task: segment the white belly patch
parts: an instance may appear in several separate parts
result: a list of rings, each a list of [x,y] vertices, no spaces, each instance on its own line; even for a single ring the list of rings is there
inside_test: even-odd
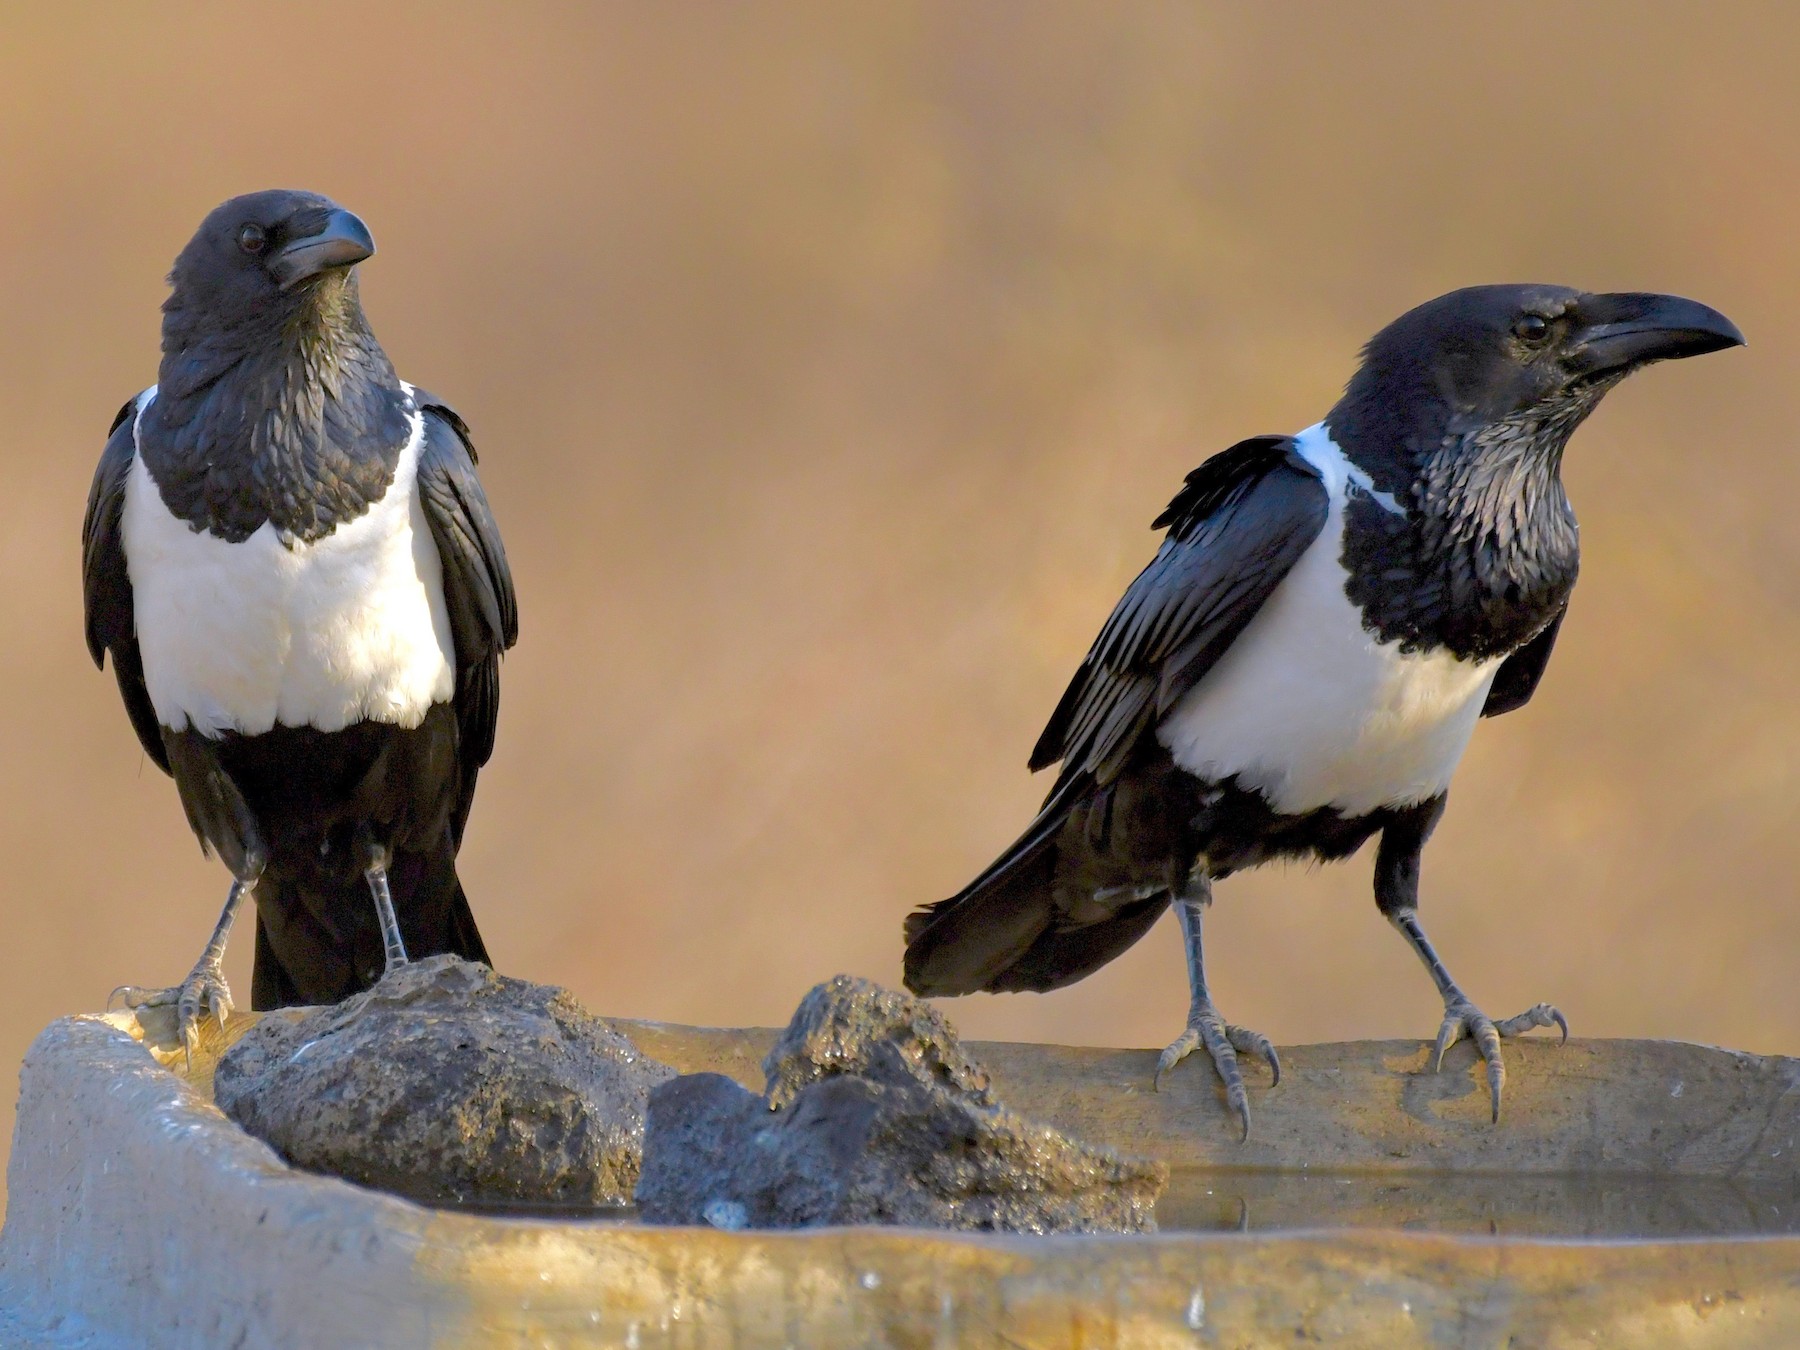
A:
[[[133,588],[136,626],[148,691],[160,723],[175,730],[191,727],[205,734],[266,732],[277,723],[335,731],[364,719],[416,727],[432,704],[449,701],[454,691],[454,657],[442,588],[441,561],[415,488],[424,419],[415,413],[414,433],[399,458],[391,485],[368,511],[315,542],[284,544],[268,521],[242,543],[230,543],[171,516],[141,458],[134,459],[125,494],[121,534]],[[153,395],[140,399],[139,416]]]
[[[1300,435],[1299,451],[1320,470],[1331,499],[1328,517],[1319,536],[1212,670],[1183,697],[1158,728],[1159,739],[1182,769],[1212,780],[1236,776],[1241,786],[1258,789],[1282,813],[1296,814],[1327,806],[1353,816],[1385,806],[1416,804],[1445,791],[1470,738],[1501,658],[1466,662],[1446,652],[1402,653],[1399,642],[1381,643],[1362,626],[1360,613],[1344,593],[1341,554],[1346,491],[1359,472],[1346,461],[1321,426]]]

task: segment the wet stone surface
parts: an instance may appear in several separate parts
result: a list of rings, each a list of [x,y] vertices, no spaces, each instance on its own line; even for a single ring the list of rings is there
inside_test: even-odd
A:
[[[705,1223],[724,1228],[873,1223],[1041,1233],[1152,1231],[1154,1203],[1169,1179],[1167,1167],[1090,1146],[1012,1112],[991,1098],[987,1073],[963,1051],[948,1024],[927,1004],[863,980],[841,976],[811,991],[763,1063],[768,1087],[761,1096],[720,1074],[693,1074],[663,1084],[651,1094],[637,1203],[643,1219],[659,1223]]]
[[[589,1015],[566,991],[497,976],[488,967],[436,956],[404,967],[373,988],[335,1007],[264,1017],[219,1061],[214,1080],[215,1101],[226,1114],[298,1166],[437,1204],[609,1206],[629,1204],[639,1175],[645,1105],[651,1090],[675,1072],[638,1052],[629,1040]]]

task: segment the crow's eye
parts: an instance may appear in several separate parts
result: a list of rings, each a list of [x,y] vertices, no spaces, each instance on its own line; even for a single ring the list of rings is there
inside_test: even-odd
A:
[[[1550,335],[1551,327],[1547,319],[1535,314],[1525,314],[1515,321],[1512,331],[1517,338],[1528,345],[1540,344]]]
[[[253,223],[246,223],[239,228],[237,240],[241,249],[249,254],[259,254],[266,245],[266,234],[263,228]]]

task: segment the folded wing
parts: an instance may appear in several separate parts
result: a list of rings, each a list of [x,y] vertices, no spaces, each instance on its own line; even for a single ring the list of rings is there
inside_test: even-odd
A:
[[[455,707],[464,784],[453,827],[459,845],[480,769],[492,755],[498,713],[500,656],[518,640],[518,617],[514,587],[498,527],[476,473],[476,453],[466,424],[447,404],[422,391],[414,391],[425,420],[417,480],[421,502],[441,559],[444,592],[456,661]]]
[[[1155,558],[1128,588],[1077,671],[1031,754],[1033,771],[1060,762],[1063,769],[1037,817],[1014,845],[958,895],[916,911],[905,921],[907,985],[919,992],[950,993],[985,987],[1011,987],[1005,972],[1055,931],[1056,840],[1073,811],[1116,780],[1160,719],[1209,671],[1318,536],[1329,514],[1329,497],[1316,472],[1286,437],[1261,437],[1235,445],[1198,467],[1154,525],[1169,531]],[[1159,913],[1164,897],[1133,918],[1138,932]]]
[[[89,494],[82,532],[82,553],[85,636],[89,652],[97,667],[103,668],[109,655],[127,712],[145,753],[166,773],[170,768],[158,721],[144,680],[141,656],[136,634],[133,595],[120,531],[126,485],[135,456],[135,425],[139,397],[123,405],[114,419]]]

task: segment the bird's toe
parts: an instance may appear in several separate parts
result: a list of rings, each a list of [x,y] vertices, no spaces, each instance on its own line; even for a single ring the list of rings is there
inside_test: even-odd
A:
[[[1247,1141],[1250,1131],[1250,1113],[1247,1090],[1238,1057],[1239,1053],[1258,1056],[1269,1064],[1275,1082],[1280,1081],[1279,1059],[1271,1042],[1262,1033],[1228,1024],[1210,1007],[1192,1013],[1185,1031],[1160,1055],[1153,1084],[1159,1091],[1162,1077],[1177,1064],[1202,1046],[1207,1050],[1224,1090],[1228,1108],[1238,1120],[1242,1139]]]
[[[1257,1056],[1267,1063],[1272,1073],[1272,1086],[1278,1085],[1281,1078],[1281,1068],[1278,1055],[1270,1039],[1259,1032],[1246,1028],[1228,1025],[1225,1029],[1230,1044],[1239,1053]]]
[[[1462,1039],[1467,1029],[1467,1014],[1474,1010],[1468,1005],[1454,1001],[1447,1004],[1445,1014],[1434,1044],[1432,1060],[1434,1072],[1441,1072],[1443,1060],[1448,1049]]]
[[[1202,1044],[1198,1029],[1190,1025],[1178,1038],[1162,1051],[1153,1077],[1153,1090],[1159,1091],[1163,1077]]]
[[[1241,1141],[1247,1141],[1250,1130],[1250,1115],[1247,1094],[1236,1052],[1223,1020],[1214,1019],[1202,1024],[1201,1033],[1225,1090],[1227,1104],[1240,1123]]]
[[[221,1034],[234,1006],[230,990],[221,970],[215,965],[202,962],[178,985],[160,988],[125,985],[116,988],[108,998],[108,1010],[139,1010],[174,1006],[176,1014],[176,1030],[189,1068],[200,1043],[204,1021],[210,1019]]]
[[[1491,1122],[1498,1124],[1505,1083],[1506,1073],[1498,1032],[1490,1021],[1483,1017],[1480,1024],[1474,1028],[1474,1035],[1484,1062],[1490,1094]]]
[[[1517,1036],[1536,1028],[1559,1027],[1562,1044],[1567,1042],[1569,1031],[1566,1017],[1555,1006],[1547,1003],[1539,1003],[1529,1009],[1497,1024],[1498,1034],[1506,1037]]]
[[[178,1014],[184,1037],[191,1028],[197,1036],[202,1018],[209,1014],[217,1029],[222,1032],[233,1007],[229,986],[221,973],[209,969],[194,971],[180,988]]]
[[[1563,1014],[1551,1004],[1540,1003],[1513,1017],[1495,1023],[1465,997],[1456,994],[1446,1001],[1446,1012],[1434,1048],[1433,1060],[1434,1072],[1441,1070],[1445,1052],[1464,1036],[1473,1040],[1483,1061],[1490,1091],[1492,1121],[1498,1123],[1506,1077],[1501,1041],[1503,1037],[1516,1037],[1536,1028],[1554,1026],[1560,1029],[1565,1044],[1568,1036],[1568,1024]]]
[[[184,1040],[191,1029],[197,1042],[202,1019],[209,1015],[219,1031],[223,1031],[233,1006],[230,989],[221,971],[210,967],[201,967],[189,975],[180,988],[179,1015]]]
[[[108,997],[107,1005],[108,1011],[134,1010],[142,1008],[165,1006],[178,1003],[181,991],[179,986],[159,988],[130,985],[123,985],[115,988]]]

